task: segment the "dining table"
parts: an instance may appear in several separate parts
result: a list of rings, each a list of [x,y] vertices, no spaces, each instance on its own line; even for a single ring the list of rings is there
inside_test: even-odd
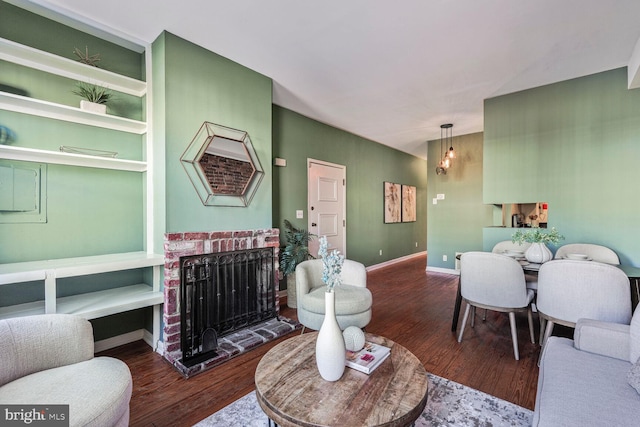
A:
[[[629,278],[631,290],[632,312],[634,311],[640,300],[640,267],[628,265],[617,265],[627,276]],[[462,301],[460,277],[459,277],[454,308],[451,330],[454,333],[456,333],[458,325]],[[520,263],[524,271],[529,274],[537,275],[542,264],[526,262],[528,261],[520,262]],[[460,261],[461,254],[456,255],[456,259]]]

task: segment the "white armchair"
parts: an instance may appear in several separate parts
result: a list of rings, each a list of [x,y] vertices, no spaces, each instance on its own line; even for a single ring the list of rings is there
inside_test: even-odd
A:
[[[0,403],[5,404],[19,404],[23,405],[54,404],[69,405],[69,426],[126,427],[129,422],[129,406],[132,390],[132,377],[126,364],[120,360],[108,357],[94,357],[93,328],[88,320],[73,315],[49,314],[0,320]]]
[[[352,260],[345,260],[341,271],[342,284],[334,288],[336,317],[342,331],[349,326],[355,326],[363,328],[370,322],[372,313],[372,294],[366,287],[366,270],[363,264]],[[319,330],[324,319],[325,309],[325,285],[322,281],[322,259],[303,261],[296,268],[296,287],[298,320],[304,327],[312,329]]]

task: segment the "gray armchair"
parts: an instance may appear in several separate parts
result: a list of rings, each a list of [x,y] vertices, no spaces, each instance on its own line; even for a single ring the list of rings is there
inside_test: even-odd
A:
[[[555,323],[570,327],[574,327],[579,318],[586,318],[603,321],[628,324],[631,318],[631,301],[629,280],[625,273],[615,266],[593,261],[559,260],[553,260],[543,264],[540,268],[538,279],[537,308],[539,313],[541,325],[541,336],[542,346],[552,333]]]
[[[76,316],[61,314],[49,314],[0,320],[0,403],[5,404],[35,405],[40,404],[69,404],[69,425],[104,427],[112,426],[127,427],[129,422],[129,406],[132,390],[132,377],[126,364],[120,360],[108,357],[94,357],[93,331],[90,321]]]
[[[461,255],[461,274],[460,278],[461,292],[463,299],[467,304],[457,342],[461,342],[471,307],[474,307],[470,325],[474,327],[475,307],[496,311],[507,312],[509,316],[515,360],[519,360],[519,354],[515,316],[515,312],[522,311],[527,311],[531,341],[535,343],[531,306],[534,295],[533,290],[527,289],[522,268],[516,260],[505,255],[483,252],[467,252]]]
[[[372,294],[366,287],[366,270],[363,264],[352,260],[345,260],[341,271],[342,284],[334,288],[336,317],[342,331],[349,326],[356,326],[363,329],[370,321],[372,313]],[[298,321],[306,328],[319,330],[324,319],[325,309],[325,293],[326,287],[322,280],[322,260],[317,259],[301,262],[296,268],[296,285]]]

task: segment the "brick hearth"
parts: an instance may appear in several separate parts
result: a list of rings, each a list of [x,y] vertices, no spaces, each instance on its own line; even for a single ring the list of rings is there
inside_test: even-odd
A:
[[[182,354],[180,346],[180,257],[249,249],[253,249],[270,247],[274,248],[274,283],[278,283],[279,229],[263,229],[238,231],[166,233],[164,243],[165,260],[164,277],[164,295],[165,299],[163,316],[164,324],[163,334],[164,352],[163,356],[180,372],[187,377],[220,364],[255,347],[284,335],[301,327],[298,323],[285,318],[274,319],[233,333],[219,339],[218,356],[214,358],[190,367],[184,366],[180,361]],[[279,302],[276,298],[276,312],[279,312]]]

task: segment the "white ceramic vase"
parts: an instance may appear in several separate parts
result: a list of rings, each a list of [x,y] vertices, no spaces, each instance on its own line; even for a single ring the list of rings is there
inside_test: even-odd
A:
[[[538,242],[539,243],[532,243],[530,247],[525,251],[525,257],[529,262],[541,264],[548,261],[552,259],[552,254],[546,245],[546,244]]]
[[[322,378],[327,381],[336,381],[341,378],[345,370],[346,352],[345,344],[342,332],[338,324],[335,314],[335,292],[325,292],[325,316],[319,332],[316,343],[316,361],[319,372]]]

